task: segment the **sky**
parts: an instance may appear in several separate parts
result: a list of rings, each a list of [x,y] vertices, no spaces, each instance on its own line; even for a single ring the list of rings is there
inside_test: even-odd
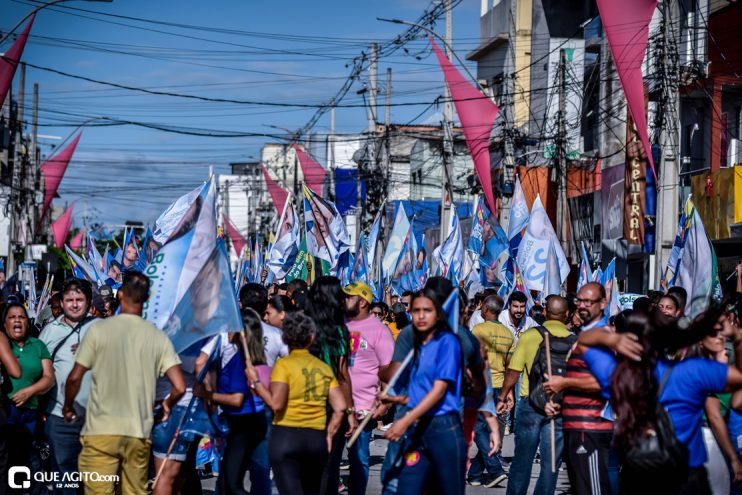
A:
[[[369,43],[388,41],[404,31],[405,26],[377,21],[377,17],[415,20],[432,4],[427,0],[339,1],[270,1],[114,0],[110,4],[78,0],[43,9],[38,15],[23,56],[27,65],[26,92],[30,96],[35,81],[39,84],[39,130],[43,156],[48,156],[76,131],[84,134],[61,185],[55,204],[66,205],[75,200],[74,227],[80,227],[85,211],[90,222],[100,222],[115,227],[130,219],[151,224],[174,199],[202,184],[213,166],[215,173],[229,173],[229,162],[257,160],[263,143],[283,141],[288,133],[270,126],[294,130],[307,124],[319,105],[330,101],[348,77],[353,59],[368,51]],[[379,60],[379,104],[384,101],[386,67],[392,67],[392,123],[437,123],[442,108],[433,103],[443,92],[443,77],[426,40],[422,38]],[[480,0],[461,0],[453,11],[454,47],[461,59],[478,45]],[[336,132],[362,132],[367,125],[364,95],[357,94],[368,80],[364,73],[336,109]],[[27,0],[0,0],[0,28],[4,33],[35,6]],[[99,84],[89,79],[153,91],[231,100],[225,103],[166,95],[151,94]],[[329,132],[329,112],[311,129],[321,137]],[[442,34],[445,26],[442,18],[435,27]],[[5,42],[0,51],[7,50],[11,42]]]

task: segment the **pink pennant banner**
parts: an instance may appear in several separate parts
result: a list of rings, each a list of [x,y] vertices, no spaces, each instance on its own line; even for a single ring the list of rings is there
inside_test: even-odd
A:
[[[70,240],[69,245],[70,248],[75,251],[79,251],[82,247],[83,238],[85,233],[84,230],[79,230],[81,231],[77,234]]]
[[[301,166],[304,179],[304,182],[313,192],[321,197],[323,196],[323,188],[326,175],[326,170],[307,153],[302,150],[296,143],[293,146],[299,160]]]
[[[64,149],[59,153],[45,162],[41,167],[45,182],[44,197],[43,207],[41,217],[43,218],[49,209],[60,184],[81,137],[81,133]]]
[[[286,202],[286,198],[288,197],[288,193],[284,188],[280,186],[278,182],[271,177],[265,165],[261,165],[261,167],[266,185],[279,217],[282,215],[283,209]]]
[[[238,257],[240,256],[244,247],[247,242],[244,236],[242,236],[237,228],[233,224],[229,218],[225,215],[223,215],[224,221],[228,235]]]
[[[74,207],[73,203],[60,217],[51,224],[52,231],[54,238],[54,243],[57,248],[63,248],[72,224],[72,215]]]
[[[641,68],[648,42],[648,27],[657,5],[657,0],[597,0],[598,8],[615,66],[627,101],[627,105],[648,158],[652,172],[656,175],[648,134],[643,81]]]
[[[474,167],[482,187],[488,208],[494,215],[497,211],[494,198],[491,175],[489,147],[490,134],[500,110],[498,106],[463,77],[439,48],[433,39],[429,37],[430,42],[441,66],[455,106],[464,133],[468,148],[474,162]]]
[[[19,35],[14,43],[0,59],[0,107],[4,102],[9,90],[17,68],[24,50],[25,45],[31,28],[35,19],[35,14],[34,14],[21,34]]]

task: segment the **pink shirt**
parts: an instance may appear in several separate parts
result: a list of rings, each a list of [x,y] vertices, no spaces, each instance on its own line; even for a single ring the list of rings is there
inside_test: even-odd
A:
[[[394,350],[394,341],[390,329],[373,316],[360,321],[346,321],[350,335],[350,351],[349,370],[352,386],[352,396],[356,410],[369,410],[373,407],[379,384],[378,373],[380,368],[390,363]]]

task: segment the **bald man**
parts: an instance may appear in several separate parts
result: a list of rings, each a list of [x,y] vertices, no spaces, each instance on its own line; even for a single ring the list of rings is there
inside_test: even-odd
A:
[[[576,296],[577,311],[582,322],[582,330],[586,330],[606,325],[609,319],[603,314],[607,304],[605,288],[600,284],[596,282],[589,282],[581,287]]]
[[[590,495],[618,493],[618,457],[611,449],[613,430],[613,423],[603,418],[602,413],[607,401],[602,396],[598,382],[590,372],[583,358],[584,348],[577,343],[570,353],[565,377],[553,376],[543,384],[545,391],[553,395],[563,392],[562,406],[557,404],[547,409],[547,413],[561,418],[564,438],[564,453],[571,487],[575,495]],[[578,301],[583,300],[582,304],[577,304],[589,328],[601,327],[602,310],[605,306],[605,293],[601,285],[594,283],[589,283],[582,287],[578,294]],[[593,304],[586,304],[586,300],[598,300]]]
[[[542,328],[534,327],[521,334],[509,363],[497,407],[497,414],[505,412],[510,407],[506,398],[513,390],[519,378],[521,378],[521,389],[514,394],[519,397],[515,406],[516,410],[514,431],[515,437],[515,454],[510,468],[507,495],[521,495],[527,493],[536,450],[541,446],[541,466],[548,467],[551,463],[550,418],[534,408],[529,401],[529,375],[538,352],[544,341],[542,332],[548,331],[552,339],[576,338],[565,325],[568,318],[568,305],[565,298],[558,296],[549,296],[546,305],[546,319]],[[554,494],[558,473],[552,473],[551,469],[545,468],[540,471],[534,493],[543,494]],[[558,415],[555,419],[555,436],[554,440],[555,466],[560,466],[563,447],[562,420]]]

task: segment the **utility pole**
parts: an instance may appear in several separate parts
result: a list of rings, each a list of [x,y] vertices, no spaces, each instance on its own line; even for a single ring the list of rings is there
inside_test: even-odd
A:
[[[368,135],[366,158],[366,171],[369,178],[376,172],[377,165],[376,152],[376,126],[377,104],[377,89],[378,83],[377,79],[378,47],[377,43],[372,43],[370,49],[369,80],[369,86],[368,90],[369,94],[368,127],[367,131]],[[365,215],[365,209],[362,204],[361,177],[361,170],[359,166],[357,177],[356,187],[357,191],[357,210],[356,238],[357,240],[360,236]]]
[[[334,98],[331,98],[330,103],[330,132],[328,136],[328,161],[330,173],[329,193],[328,196],[334,201],[336,193],[335,186],[335,149],[334,145],[335,129],[335,102]]]
[[[655,230],[655,256],[650,257],[649,288],[654,289],[658,287],[664,272],[664,265],[670,254],[674,240],[679,212],[679,203],[677,185],[679,175],[678,164],[678,147],[677,124],[679,101],[677,85],[677,37],[671,27],[673,12],[670,11],[672,3],[662,1],[662,24],[661,35],[657,43],[661,62],[660,66],[662,90],[659,114],[661,153],[657,182],[657,191],[658,195]]]
[[[38,110],[39,88],[39,84],[34,82],[33,94],[31,145],[30,149],[31,153],[30,164],[28,168],[26,187],[29,192],[29,199],[27,209],[31,225],[40,227],[39,219],[36,217],[39,211],[36,199],[36,192],[40,189],[38,184],[39,172],[38,130]],[[41,232],[40,229],[35,233],[34,237],[38,236]]]
[[[25,63],[21,63],[15,127],[13,163],[11,182],[11,187],[8,210],[10,215],[8,258],[6,272],[9,276],[16,271],[15,260],[15,243],[17,239],[17,232],[20,226],[20,220],[18,216],[21,209],[19,203],[22,197],[20,193],[22,177],[23,177],[22,170],[24,160],[23,155],[23,126],[25,99],[25,80],[26,68]]]
[[[392,68],[388,67],[386,74],[385,112],[385,126],[384,135],[385,151],[384,158],[385,164],[384,171],[386,179],[385,180],[385,202],[389,197],[391,174],[391,147],[390,136],[391,114],[392,76]]]
[[[561,243],[563,251],[567,254],[567,218],[568,210],[566,206],[566,193],[567,157],[566,149],[567,145],[566,116],[566,57],[564,49],[560,49],[560,55],[558,71],[559,91],[559,106],[557,117],[556,162],[555,166],[552,170],[552,182],[556,185],[557,191],[557,211],[556,215],[557,231],[557,236]]]
[[[444,182],[441,194],[441,215],[440,238],[441,243],[447,237],[450,213],[450,209],[453,201],[452,191],[451,176],[453,152],[453,133],[452,129],[453,113],[452,97],[448,86],[444,81],[444,121],[442,126],[443,134],[443,162]],[[453,60],[452,43],[452,9],[451,0],[442,0],[445,4],[445,38],[446,42],[445,51],[449,60]]]

